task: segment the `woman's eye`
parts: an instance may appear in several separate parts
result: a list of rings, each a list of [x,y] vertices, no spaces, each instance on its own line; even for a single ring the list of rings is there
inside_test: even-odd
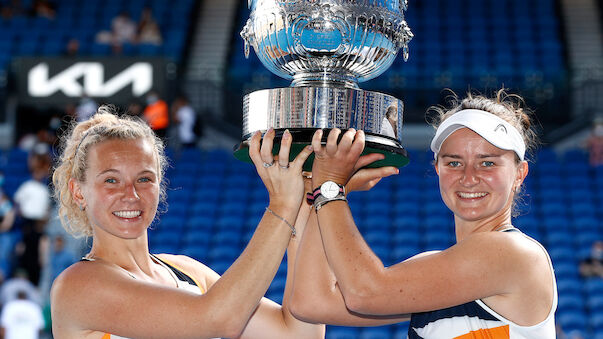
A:
[[[489,167],[494,166],[494,162],[490,161],[483,161],[482,164],[484,167]]]
[[[112,178],[109,178],[105,179],[105,182],[108,183],[116,183],[117,181],[116,179]]]
[[[149,182],[153,181],[151,179],[147,177],[142,177],[144,178],[140,178],[139,181],[140,182]]]
[[[461,166],[461,163],[458,161],[450,161],[448,164],[449,167],[457,167]]]

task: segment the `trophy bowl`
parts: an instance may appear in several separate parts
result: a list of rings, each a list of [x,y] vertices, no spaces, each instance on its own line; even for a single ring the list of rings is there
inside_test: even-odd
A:
[[[243,123],[242,142],[235,147],[235,157],[244,161],[250,161],[248,154],[248,140],[255,131],[260,130],[264,132],[272,127],[277,131],[277,140],[286,128],[292,133],[294,142],[291,153],[292,160],[306,144],[310,143],[315,130],[319,128],[362,129],[366,134],[366,153],[380,152],[386,155],[384,160],[371,164],[372,167],[385,166],[401,167],[408,163],[407,151],[402,147],[403,102],[393,96],[381,93],[361,90],[357,83],[376,77],[388,69],[402,48],[405,61],[408,57],[408,43],[413,36],[404,18],[404,12],[407,7],[406,0],[249,0],[250,16],[241,34],[245,42],[245,55],[249,56],[249,46],[253,47],[259,59],[268,70],[279,76],[292,81],[291,87],[259,90],[245,95],[243,106]],[[304,170],[311,170],[312,156],[304,166]],[[275,154],[279,143],[275,142]]]

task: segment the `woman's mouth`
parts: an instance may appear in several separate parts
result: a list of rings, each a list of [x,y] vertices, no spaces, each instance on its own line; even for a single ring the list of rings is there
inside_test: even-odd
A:
[[[130,219],[135,218],[141,215],[142,213],[142,211],[138,210],[132,210],[130,211],[117,211],[113,212],[114,215],[121,218]]]
[[[489,194],[486,192],[457,192],[457,196],[463,199],[478,199],[484,197]]]

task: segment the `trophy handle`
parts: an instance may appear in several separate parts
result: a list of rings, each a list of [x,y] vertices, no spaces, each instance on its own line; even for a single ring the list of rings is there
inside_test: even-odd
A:
[[[249,57],[249,46],[252,42],[253,41],[253,37],[252,24],[250,19],[248,19],[245,25],[240,33],[240,35],[244,41],[244,54],[246,59],[250,58]],[[250,4],[254,0],[249,0]]]

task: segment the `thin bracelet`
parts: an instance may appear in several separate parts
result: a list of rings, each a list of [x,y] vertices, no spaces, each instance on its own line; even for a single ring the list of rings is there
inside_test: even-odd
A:
[[[281,220],[285,223],[291,228],[292,232],[292,236],[295,236],[296,234],[296,230],[294,226],[285,219],[282,217],[278,215],[268,207],[265,208],[265,209],[274,216]]]

